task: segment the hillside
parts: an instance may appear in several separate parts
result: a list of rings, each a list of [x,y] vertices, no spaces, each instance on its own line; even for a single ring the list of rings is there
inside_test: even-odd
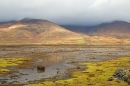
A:
[[[114,44],[112,43],[121,44],[130,44],[130,34],[129,36],[130,32],[130,23],[123,21],[116,21],[109,23],[105,23],[95,26],[80,26],[66,25],[62,25],[63,27],[75,32],[78,32],[89,35],[89,39],[91,39],[91,42],[97,41],[98,43],[100,40],[100,44],[104,42],[107,43],[112,44],[110,43]]]
[[[84,40],[81,34],[76,33],[68,30],[62,27],[61,27],[58,25],[46,20],[36,19],[30,19],[27,18],[23,19],[19,21],[3,22],[0,23],[0,44],[78,44],[82,43],[77,41],[79,40]]]
[[[66,25],[60,25],[64,27],[64,28],[68,28],[66,29],[76,32],[78,32],[90,35],[91,36],[99,36],[108,37],[123,38],[130,38],[130,34],[129,36],[130,32],[130,23],[123,21],[113,21],[115,22],[107,23],[103,23],[99,25],[95,26],[80,26]]]
[[[124,38],[125,39],[129,39],[130,37],[129,33],[130,35],[130,23],[122,21],[115,21],[111,23],[104,23],[95,27],[94,27],[90,30],[87,32],[87,34],[96,36],[100,36],[113,37],[120,39]]]
[[[68,25],[60,26],[52,22],[46,20],[36,19],[32,19],[26,18],[19,21],[1,22],[0,23],[0,45],[5,45],[23,44],[78,44],[97,45],[102,45],[121,44],[130,44],[130,23],[129,23],[122,21],[117,21],[110,23],[104,23],[100,25],[96,26],[70,26]],[[66,28],[68,29],[65,29]]]

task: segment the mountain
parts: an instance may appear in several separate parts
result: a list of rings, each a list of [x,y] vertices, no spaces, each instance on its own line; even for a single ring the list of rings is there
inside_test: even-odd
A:
[[[110,23],[105,23],[95,26],[82,26],[64,25],[60,26],[52,22],[46,20],[38,19],[34,19],[26,18],[18,21],[0,22],[0,45],[4,45],[25,44],[78,44],[97,45],[108,45],[115,44],[113,45],[120,44],[130,44],[130,23],[122,21],[117,21]]]
[[[65,28],[74,32],[83,33],[85,33],[89,31],[92,27],[90,26],[84,26],[72,25],[60,25],[60,26]]]
[[[103,23],[99,25],[95,26],[80,26],[66,25],[62,25],[63,27],[68,29],[69,30],[76,32],[78,32],[89,35],[90,37],[88,38],[94,39],[94,36],[96,40],[97,38],[97,41],[101,41],[101,40],[103,41],[99,43],[105,43],[103,42],[108,43],[115,43],[119,44],[117,43],[121,44],[121,43],[123,44],[128,43],[126,44],[130,44],[130,34],[129,36],[130,32],[130,23],[123,21],[113,21],[115,22],[107,23]]]
[[[76,32],[78,32],[90,35],[91,36],[101,36],[105,37],[103,36],[107,37],[105,36],[109,37],[122,38],[130,38],[130,34],[129,36],[130,32],[130,23],[123,21],[115,21],[111,23],[103,23],[99,25],[95,26],[80,26],[66,25],[60,25],[63,27],[68,29],[69,30]]]
[[[90,30],[87,32],[86,33],[90,35],[99,36],[114,37],[120,39],[124,38],[125,39],[129,39],[130,37],[129,33],[130,35],[130,23],[122,21],[115,21],[111,23],[104,23],[98,26],[94,27]]]
[[[56,24],[46,20],[36,19],[32,19],[26,18],[24,19],[23,19],[19,21],[2,22],[0,22],[0,42],[1,46],[3,44],[80,44],[84,43],[83,41],[81,42],[78,40],[84,40],[84,35],[73,32],[66,29]]]

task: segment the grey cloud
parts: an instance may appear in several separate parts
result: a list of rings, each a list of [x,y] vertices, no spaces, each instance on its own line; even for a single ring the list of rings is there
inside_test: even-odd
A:
[[[44,19],[60,24],[66,24],[85,25],[89,25],[98,24],[104,22],[108,22],[116,20],[121,20],[125,21],[130,22],[129,16],[130,14],[130,4],[129,6],[130,0],[0,0],[0,21],[19,20],[26,17],[33,18]]]

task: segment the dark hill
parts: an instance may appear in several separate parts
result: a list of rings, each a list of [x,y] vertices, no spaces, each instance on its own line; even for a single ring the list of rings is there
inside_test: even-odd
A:
[[[118,39],[123,38],[127,38],[125,39],[130,38],[130,34],[129,36],[130,32],[130,23],[123,21],[115,21],[111,23],[105,23],[95,26],[77,26],[63,25],[63,27],[68,29],[72,31],[83,33],[87,34],[91,36],[100,36],[107,37],[111,37],[120,38]]]

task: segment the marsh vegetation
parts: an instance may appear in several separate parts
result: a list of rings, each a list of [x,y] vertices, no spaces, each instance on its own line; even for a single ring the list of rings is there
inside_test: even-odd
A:
[[[127,82],[122,79],[118,79],[120,78],[118,77],[113,76],[116,70],[120,69],[120,68],[124,70],[130,66],[129,64],[130,48],[129,46],[88,46],[84,45],[80,46],[75,45],[71,46],[66,45],[58,46],[51,45],[45,46],[39,45],[41,46],[27,45],[19,46],[0,46],[0,73],[0,77],[1,85],[13,85],[20,86],[18,85],[33,86],[62,86],[68,85],[66,86],[82,86],[93,85],[91,86],[112,85],[117,86],[120,84],[124,85],[122,86],[127,86],[128,84]],[[39,65],[45,67],[45,72],[40,72],[36,70]]]

